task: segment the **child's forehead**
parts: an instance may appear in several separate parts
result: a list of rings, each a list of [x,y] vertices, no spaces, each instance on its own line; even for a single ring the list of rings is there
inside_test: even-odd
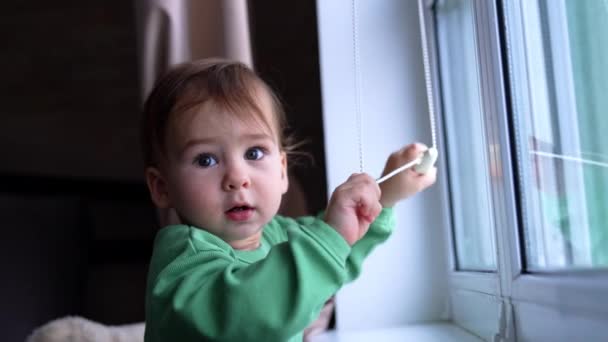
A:
[[[257,112],[252,110],[244,110],[236,111],[232,108],[226,108],[209,101],[194,108],[188,118],[184,118],[188,121],[195,121],[205,123],[214,126],[232,126],[236,124],[240,124],[246,127],[250,130],[269,130],[272,126],[271,114],[266,111]]]
[[[197,111],[217,112],[218,111],[225,112],[231,116],[245,120],[253,119],[259,119],[269,124],[275,121],[275,111],[273,99],[267,88],[261,85],[253,83],[246,87],[235,87],[232,92],[228,89],[210,91],[209,89],[198,89],[193,86],[188,86],[178,98],[172,110],[173,114],[193,110]]]
[[[170,130],[172,134],[177,140],[188,139],[187,135],[215,134],[219,132],[233,129],[237,127],[244,129],[250,134],[262,134],[267,135],[273,139],[278,140],[276,124],[272,107],[267,107],[260,104],[259,109],[249,108],[241,108],[235,105],[230,108],[215,101],[209,100],[194,106],[182,112],[173,115],[170,125]]]

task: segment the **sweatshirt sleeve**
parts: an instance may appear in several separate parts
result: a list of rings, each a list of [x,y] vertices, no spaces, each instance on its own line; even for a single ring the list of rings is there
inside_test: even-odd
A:
[[[364,259],[369,255],[374,248],[388,239],[392,232],[395,226],[395,218],[393,208],[383,208],[381,212],[371,225],[365,236],[355,243],[347,260],[347,265],[348,281],[351,281],[357,278],[360,273]]]
[[[189,341],[211,340],[216,341],[284,341],[301,332],[316,317],[324,302],[351,278],[347,262],[352,249],[336,231],[318,218],[306,218],[287,230],[288,241],[275,245],[264,259],[248,265],[238,264],[232,255],[217,249],[200,250],[192,243],[183,253],[155,276],[148,288],[148,324],[145,341],[166,341],[170,340]]]

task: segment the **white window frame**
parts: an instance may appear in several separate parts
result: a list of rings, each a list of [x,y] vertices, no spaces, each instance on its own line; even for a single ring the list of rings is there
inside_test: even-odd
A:
[[[493,340],[494,336],[500,333],[503,307],[502,303],[500,279],[497,272],[458,271],[457,266],[455,243],[455,236],[452,227],[448,225],[445,229],[445,233],[448,238],[448,262],[450,269],[448,278],[451,316],[453,322],[485,340]],[[438,143],[441,150],[446,151],[445,133],[440,88],[440,75],[433,7],[436,1],[418,0],[424,2],[425,10],[423,14],[428,36],[427,42],[432,72],[432,79],[433,87],[436,91],[434,101],[437,115],[438,131]],[[447,186],[443,190],[443,202],[445,206],[443,212],[448,213],[452,211]],[[442,179],[441,183],[450,184],[446,172],[438,173]],[[440,154],[440,165],[448,165],[446,155]],[[482,94],[486,89],[484,80],[480,80]],[[481,107],[485,110],[490,105],[483,100]],[[501,260],[497,258],[496,269],[501,269]],[[478,23],[475,28],[478,41],[479,29]],[[477,50],[478,59],[485,51]],[[496,213],[492,213],[492,221],[496,222]],[[497,200],[493,190],[492,202]],[[482,46],[477,40],[476,45],[478,49]],[[482,99],[494,98],[483,95]],[[491,158],[493,154],[488,153],[486,158]],[[454,222],[449,217],[445,222]],[[480,19],[476,15],[476,22]],[[489,73],[482,73],[483,76]]]
[[[450,272],[449,285],[452,321],[486,340],[547,340],[556,341],[579,340],[593,341],[608,335],[608,273],[603,271],[565,272],[526,272],[523,265],[520,232],[521,228],[520,208],[525,209],[517,193],[518,187],[525,183],[516,178],[514,170],[518,152],[511,148],[515,132],[511,132],[509,120],[515,116],[508,111],[508,91],[517,91],[507,88],[509,77],[502,70],[528,77],[526,67],[510,64],[505,58],[510,53],[526,54],[513,48],[523,36],[523,26],[505,28],[506,20],[499,16],[521,13],[521,2],[512,0],[473,0],[478,58],[480,65],[480,80],[483,112],[486,116],[485,132],[488,143],[488,158],[494,158],[493,162],[502,167],[502,182],[492,181],[492,201],[496,240],[497,272],[461,272],[456,269],[454,234],[451,227],[447,227]],[[555,49],[565,49],[561,51],[550,51],[556,56],[567,56],[568,43],[567,26],[559,20],[565,20],[564,1],[551,2],[552,20],[549,24],[559,34],[551,38],[561,40],[550,45]],[[429,38],[428,42],[429,56],[432,67],[434,89],[439,89],[439,72],[433,10],[435,1],[420,0],[427,6],[424,15]],[[571,94],[572,75],[562,72],[557,91],[561,94]],[[435,97],[440,133],[439,145],[444,145],[440,91],[435,91]],[[515,95],[519,102],[510,106],[529,106],[531,91],[520,93]],[[552,64],[546,67],[561,71],[571,62],[567,59],[554,59]],[[561,108],[575,108],[575,99],[564,95],[559,98]],[[566,186],[577,186],[583,175],[578,171],[572,177],[574,183]],[[449,196],[444,188],[445,212],[450,213]],[[572,122],[558,122],[562,130],[572,126]],[[566,135],[569,142],[578,141],[577,136]],[[447,165],[444,154],[441,165]],[[577,203],[583,209],[585,203]],[[500,37],[504,32],[505,42]],[[443,184],[449,184],[445,178]]]

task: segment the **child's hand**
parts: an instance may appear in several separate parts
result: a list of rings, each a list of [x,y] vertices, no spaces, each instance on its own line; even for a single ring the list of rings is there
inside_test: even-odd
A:
[[[364,174],[352,174],[347,181],[336,188],[331,197],[325,214],[324,221],[334,228],[338,233],[342,235],[347,242],[351,246],[363,236],[368,230],[370,225],[381,212],[382,207],[379,201],[381,193],[379,187],[371,176]]]
[[[380,201],[383,207],[392,207],[399,201],[427,188],[435,182],[437,169],[433,167],[424,174],[417,173],[413,168],[411,168],[399,173],[383,182],[380,186],[382,193]],[[391,154],[387,162],[382,175],[384,175],[413,160],[421,155],[428,148],[424,145],[419,143],[415,143],[406,146],[400,150]]]

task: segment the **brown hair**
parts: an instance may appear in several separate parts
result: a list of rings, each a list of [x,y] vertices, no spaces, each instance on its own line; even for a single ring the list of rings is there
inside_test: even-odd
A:
[[[213,101],[215,105],[237,116],[253,115],[269,128],[275,127],[281,150],[291,153],[297,145],[292,143],[292,137],[285,135],[286,123],[285,114],[281,103],[274,91],[253,71],[245,65],[238,62],[216,58],[211,58],[179,64],[159,79],[144,105],[141,132],[144,166],[159,166],[162,157],[166,152],[166,132],[171,116],[178,114],[208,101]],[[259,89],[270,97],[273,113],[273,122],[267,122],[266,118],[259,105]]]

